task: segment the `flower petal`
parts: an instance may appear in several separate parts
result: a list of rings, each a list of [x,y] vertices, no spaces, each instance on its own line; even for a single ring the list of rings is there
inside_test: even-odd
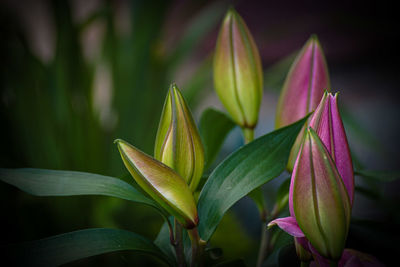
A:
[[[295,237],[304,237],[304,234],[298,225],[295,218],[293,217],[286,217],[284,218],[279,218],[272,221],[268,224],[268,227],[275,225],[279,226],[280,228],[289,234]]]

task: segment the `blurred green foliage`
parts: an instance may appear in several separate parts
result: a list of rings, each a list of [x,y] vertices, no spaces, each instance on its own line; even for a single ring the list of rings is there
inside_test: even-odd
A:
[[[85,171],[115,176],[124,176],[124,169],[113,140],[117,138],[123,138],[151,155],[162,105],[170,83],[179,76],[179,72],[205,37],[212,31],[216,29],[227,7],[224,1],[208,4],[197,2],[198,10],[188,20],[181,35],[168,48],[164,43],[168,16],[172,6],[170,1],[130,1],[125,3],[128,10],[127,32],[118,31],[119,2],[100,0],[98,7],[85,19],[78,23],[74,17],[71,1],[56,0],[44,2],[54,25],[55,39],[54,56],[47,62],[35,54],[22,21],[9,10],[0,9],[0,31],[2,38],[0,45],[0,54],[2,61],[0,68],[0,117],[2,128],[0,167],[28,167]],[[129,205],[120,200],[100,197],[33,198],[8,186],[1,184],[0,192],[4,201],[0,206],[3,213],[8,215],[4,225],[9,227],[1,230],[4,237],[0,245],[40,238],[64,232],[90,227],[116,227],[134,230],[151,238],[155,237],[162,224],[159,214],[140,205]],[[181,86],[189,104],[194,106],[199,92],[212,83],[211,56],[206,55],[204,59],[184,81]],[[105,27],[100,42],[100,53],[92,59],[85,57],[83,39],[90,26],[99,22]],[[102,86],[109,86],[108,99],[99,106],[96,100],[98,82]]]

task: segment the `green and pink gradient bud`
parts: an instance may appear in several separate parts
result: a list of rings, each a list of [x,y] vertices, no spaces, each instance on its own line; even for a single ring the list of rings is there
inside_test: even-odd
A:
[[[245,23],[238,13],[232,7],[227,13],[221,27],[218,38],[214,58],[214,83],[215,89],[221,101],[236,124],[244,128],[252,129],[256,126],[262,97],[263,79],[261,61],[257,47],[251,34]]]
[[[346,188],[334,162],[325,146],[317,134],[312,128],[308,128],[297,158],[292,176],[292,193],[290,197],[293,203],[291,212],[295,217],[298,224],[305,236],[320,255],[326,258],[334,260],[339,260],[342,254],[345,244],[349,227],[351,211],[351,203]]]
[[[312,35],[300,52],[293,63],[284,83],[277,107],[276,120],[275,127],[280,128],[286,126],[302,118],[307,114],[314,111],[323,95],[324,90],[329,90],[330,86],[328,69],[323,51],[316,36]],[[292,149],[288,163],[288,170],[291,171],[304,136],[305,127],[300,133]]]
[[[336,169],[340,179],[345,188],[347,195],[349,199],[350,207],[352,206],[354,191],[354,177],[351,157],[345,132],[338,108],[337,103],[337,94],[333,96],[331,93],[325,92],[319,104],[310,120],[308,134],[310,140],[304,139],[303,146],[298,155],[297,162],[304,162],[301,166],[297,163],[293,171],[289,193],[289,203],[290,217],[277,219],[271,222],[269,225],[277,225],[282,229],[303,242],[299,242],[306,250],[310,247],[303,241],[309,238],[299,222],[299,219],[294,211],[295,179],[302,181],[302,179],[313,179],[316,180],[307,186],[312,186],[307,192],[303,186],[303,192],[296,195],[306,194],[312,194],[307,197],[313,198],[323,195],[316,190],[318,184],[316,181],[325,177],[334,176]],[[329,176],[320,171],[317,174],[314,162],[321,162],[321,154],[322,148],[319,148],[320,153],[312,152],[313,150],[306,150],[304,155],[304,146],[311,147],[310,141],[315,134],[320,139],[314,138],[313,144],[322,143],[322,146],[327,152],[329,156],[325,156],[327,162],[330,158],[336,167],[331,169]],[[309,203],[309,205],[316,203],[319,208],[323,208],[317,198],[313,203]],[[330,213],[324,213],[318,212],[319,216],[324,214],[331,216]],[[336,183],[338,188],[341,188],[340,183]],[[342,193],[335,197],[341,196],[345,199]],[[328,183],[331,180],[327,179],[324,183]],[[317,253],[322,253],[316,247]],[[307,221],[311,222],[312,215]],[[314,145],[314,150],[319,147]],[[324,192],[330,192],[326,188]],[[302,204],[307,203],[302,200]],[[299,155],[303,152],[303,156]],[[316,189],[312,189],[313,185]],[[342,190],[335,190],[341,192]]]
[[[187,183],[192,191],[196,190],[203,172],[204,164],[204,151],[201,139],[198,130],[191,113],[182,95],[176,85],[172,84],[167,95],[161,117],[156,138],[154,153],[155,158],[175,170]]]
[[[325,92],[317,108],[311,118],[309,126],[314,129],[327,149],[335,163],[341,177],[346,187],[351,203],[353,202],[354,190],[354,179],[353,166],[349,147],[346,135],[339,111],[338,107],[337,98],[338,94],[332,95],[331,93]]]
[[[140,187],[168,212],[176,218],[182,225],[184,227],[188,229],[194,228],[198,223],[198,215],[195,200],[190,189],[184,180],[173,170],[169,167],[146,154],[123,140],[117,139],[115,142],[117,145],[122,158],[125,165],[128,170]]]

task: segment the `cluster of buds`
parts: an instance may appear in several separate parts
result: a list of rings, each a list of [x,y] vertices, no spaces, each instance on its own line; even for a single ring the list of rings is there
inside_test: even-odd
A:
[[[179,221],[181,225],[187,229],[195,228],[198,223],[198,218],[196,204],[193,194],[199,182],[203,172],[204,162],[204,151],[200,136],[189,109],[177,86],[173,84],[168,92],[160,121],[155,144],[155,158],[147,155],[138,149],[124,141],[120,140],[116,140],[121,156],[126,167],[135,180],[143,190],[157,202],[162,207]]]
[[[316,37],[312,36],[307,42],[295,60],[287,76],[278,104],[276,119],[276,127],[279,128],[287,125],[303,117],[310,112],[314,112],[300,133],[291,151],[288,163],[288,170],[292,172],[291,182],[289,192],[289,217],[276,219],[269,223],[269,226],[276,225],[295,237],[295,245],[297,254],[302,261],[310,261],[313,254],[315,259],[325,259],[337,262],[342,256],[348,232],[354,193],[354,177],[351,157],[345,132],[338,108],[337,101],[337,94],[333,95],[329,92],[329,76],[326,61],[320,45]]]
[[[296,238],[296,242],[300,252],[305,251],[313,254],[317,254],[329,260],[338,261],[342,256],[349,227],[354,188],[354,180],[352,164],[346,136],[337,105],[337,95],[325,92],[307,127],[293,170],[289,194],[289,205],[290,217],[277,219],[269,223],[269,226],[277,225]]]
[[[303,47],[293,64],[286,79],[277,108],[276,123],[277,128],[288,125],[304,117],[310,112],[314,112],[300,133],[292,149],[288,163],[288,170],[292,172],[288,201],[290,216],[273,220],[268,226],[277,225],[294,237],[297,254],[302,261],[310,261],[312,256],[321,266],[326,261],[340,262],[344,257],[352,260],[359,259],[355,252],[344,249],[349,228],[354,192],[354,177],[351,157],[343,124],[338,110],[337,95],[329,93],[329,77],[326,61],[320,45],[316,37],[312,36]],[[185,228],[190,229],[198,224],[196,202],[193,196],[202,175],[204,166],[204,152],[202,142],[190,111],[177,87],[173,83],[167,95],[157,134],[153,158],[121,140],[116,141],[125,165],[136,181],[148,194],[179,221]],[[219,33],[214,60],[214,84],[218,96],[235,123],[244,129],[245,135],[248,129],[251,133],[248,140],[253,138],[252,131],[257,123],[262,94],[262,70],[260,57],[255,42],[242,18],[231,8],[226,15]]]
[[[293,170],[289,195],[290,217],[273,220],[270,225],[276,224],[295,237],[296,249],[301,260],[308,261],[315,252],[326,259],[339,260],[343,252],[349,227],[354,191],[354,182],[352,164],[346,136],[337,106],[337,96],[328,93],[330,87],[328,70],[324,54],[316,36],[312,36],[306,43],[292,65],[284,84],[277,108],[276,129],[288,125],[315,111],[300,133],[292,149],[288,163],[288,171]],[[235,122],[244,129],[252,129],[256,126],[262,93],[261,63],[255,43],[243,20],[232,8],[224,19],[218,38],[214,60],[214,85],[219,98]]]

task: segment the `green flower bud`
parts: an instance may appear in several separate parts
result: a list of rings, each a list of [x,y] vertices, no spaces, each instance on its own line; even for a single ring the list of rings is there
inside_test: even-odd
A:
[[[214,85],[217,93],[221,101],[236,124],[244,128],[254,128],[257,123],[259,110],[262,97],[263,80],[261,62],[258,50],[251,34],[244,21],[234,9],[230,9],[226,15],[219,33],[214,59]]]
[[[333,160],[324,144],[313,129],[309,128],[306,132],[305,139],[300,150],[297,158],[292,176],[292,190],[293,194],[292,198],[293,206],[291,212],[295,217],[298,224],[305,236],[321,256],[333,260],[339,260],[342,254],[347,236],[350,221],[351,209],[351,202],[345,186]]]
[[[177,219],[185,228],[190,229],[194,227],[198,224],[198,218],[196,204],[193,195],[185,181],[173,170],[167,166],[144,153],[133,146],[122,140],[119,139],[115,141],[117,145],[124,163],[126,167],[135,180],[142,188],[148,194],[167,211]]]
[[[172,84],[166,98],[158,129],[155,145],[154,155],[156,159],[162,162],[173,169],[180,174],[187,183],[192,191],[195,191],[203,174],[204,162],[204,151],[201,139],[197,128],[190,111],[184,99],[176,85]]]

